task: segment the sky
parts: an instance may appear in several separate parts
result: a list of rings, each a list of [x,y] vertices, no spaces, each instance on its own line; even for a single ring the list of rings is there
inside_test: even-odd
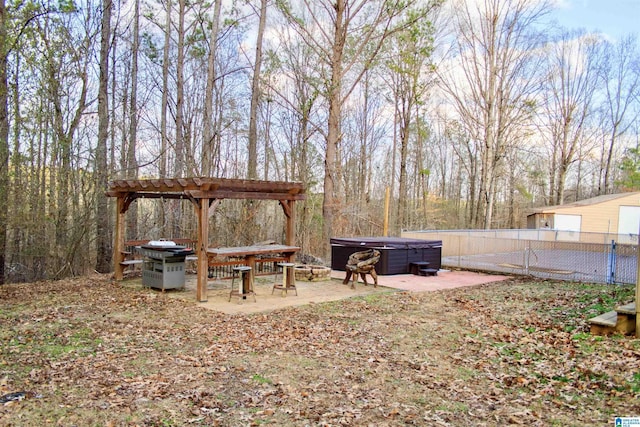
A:
[[[558,8],[553,11],[551,17],[557,20],[560,25],[569,29],[578,29],[583,28],[590,32],[595,31],[601,32],[614,40],[618,40],[622,37],[632,34],[640,35],[640,0],[557,0]]]

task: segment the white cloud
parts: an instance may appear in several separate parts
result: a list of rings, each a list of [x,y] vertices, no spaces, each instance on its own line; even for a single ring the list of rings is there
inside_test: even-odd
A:
[[[551,0],[551,4],[553,8],[569,10],[573,8],[573,7],[570,0]]]

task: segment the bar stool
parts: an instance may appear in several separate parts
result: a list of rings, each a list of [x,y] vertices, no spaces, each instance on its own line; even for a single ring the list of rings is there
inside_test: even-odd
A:
[[[229,296],[229,303],[233,296],[239,296],[239,304],[243,298],[245,300],[247,295],[253,295],[254,301],[255,303],[256,301],[251,274],[251,267],[245,266],[237,266],[232,268],[232,277],[231,288]],[[236,278],[240,279],[238,285],[235,284]]]
[[[273,287],[272,294],[277,289],[282,290],[282,297],[286,296],[288,290],[294,290],[297,297],[297,289],[295,285],[295,279],[293,285],[287,287],[287,280],[288,274],[295,278],[295,273],[294,271],[295,263],[283,262],[276,265],[281,267],[282,277],[282,283],[278,283],[277,278],[278,272],[276,272],[276,282]]]

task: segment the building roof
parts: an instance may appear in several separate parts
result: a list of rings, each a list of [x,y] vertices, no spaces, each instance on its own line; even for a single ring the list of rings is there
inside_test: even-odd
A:
[[[625,192],[627,193],[622,193],[603,195],[574,202],[566,204],[536,208],[532,209],[527,216],[543,213],[555,213],[556,211],[565,209],[586,206],[591,206],[634,195],[640,195],[640,192]]]

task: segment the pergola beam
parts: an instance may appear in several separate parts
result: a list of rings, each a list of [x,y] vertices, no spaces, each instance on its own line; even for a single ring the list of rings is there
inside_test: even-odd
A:
[[[135,192],[135,198],[166,199],[201,199],[205,198],[212,199],[241,199],[245,200],[249,199],[258,200],[305,200],[305,194],[276,193],[276,192],[266,194],[255,192],[243,192],[227,190],[223,191],[208,191],[186,190],[180,193],[171,192],[163,193],[148,191],[139,191]],[[110,197],[120,197],[121,193],[116,191],[107,191],[106,195]]]
[[[129,191],[142,192],[147,189],[152,192],[159,192],[168,193],[172,192],[179,193],[190,190],[205,191],[230,191],[235,192],[244,191],[252,193],[261,193],[268,194],[272,193],[305,194],[305,189],[302,183],[296,182],[253,180],[232,179],[198,177],[194,178],[162,179],[134,180],[116,180],[109,183],[108,193],[114,192]]]

